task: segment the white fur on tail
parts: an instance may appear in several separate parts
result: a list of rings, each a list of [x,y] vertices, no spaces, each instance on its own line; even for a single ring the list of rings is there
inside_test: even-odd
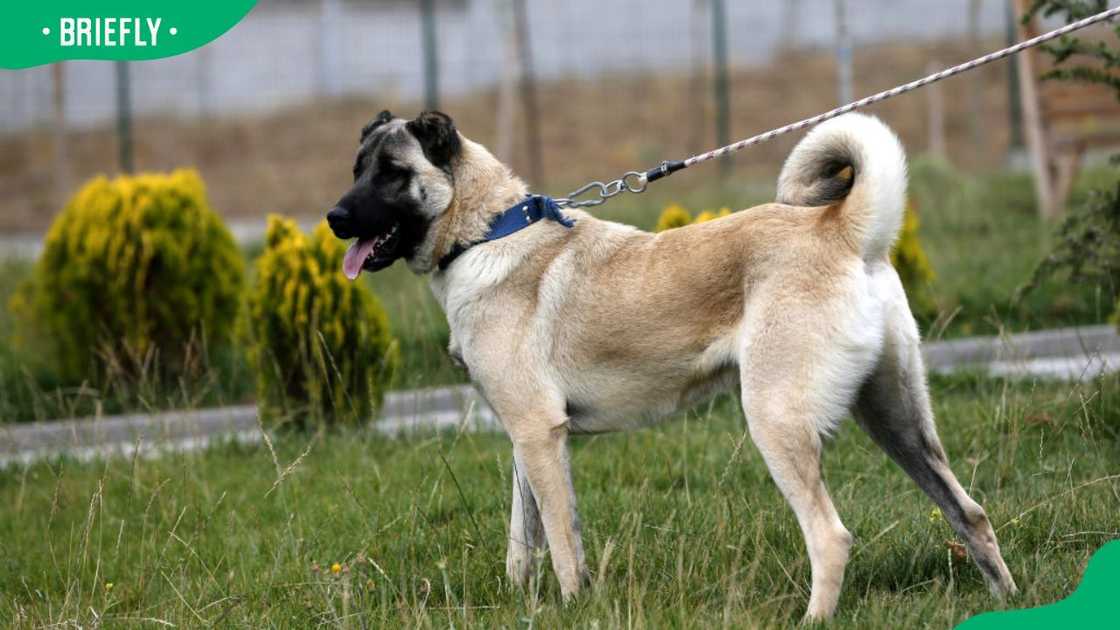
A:
[[[841,213],[858,232],[863,244],[864,260],[880,259],[888,253],[902,225],[907,185],[907,169],[904,151],[897,136],[876,117],[858,113],[850,113],[818,125],[803,138],[790,154],[779,177],[777,199],[779,203],[803,206],[828,205],[842,200]],[[847,166],[852,167],[853,182],[837,174]]]

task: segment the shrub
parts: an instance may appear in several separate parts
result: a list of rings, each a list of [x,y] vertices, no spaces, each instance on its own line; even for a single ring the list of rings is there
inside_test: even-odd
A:
[[[249,358],[258,375],[258,401],[262,417],[274,424],[290,423],[300,427],[341,422],[364,422],[378,407],[399,363],[398,344],[390,333],[387,315],[375,295],[364,283],[348,281],[341,272],[345,243],[335,238],[323,221],[308,239],[291,220],[270,215],[264,251],[256,263],[257,281],[250,294],[244,331],[249,341]]]
[[[1111,320],[1120,324],[1120,218],[1120,178],[1113,177],[1090,193],[1085,200],[1072,206],[1057,231],[1055,244],[1049,255],[1038,263],[1031,277],[1017,292],[1016,298],[1020,299],[1046,281],[1064,276],[1071,282],[1096,284],[1116,307]],[[1054,59],[1054,67],[1042,77],[1047,80],[1093,84],[1111,89],[1116,97],[1120,99],[1120,80],[1116,71],[1120,66],[1120,25],[1113,24],[1110,35],[1098,41],[1085,41],[1076,36],[1066,36],[1042,47]],[[1108,9],[1106,0],[1034,0],[1023,19],[1028,21],[1038,14],[1061,17],[1068,23]],[[1119,154],[1111,157],[1113,165],[1120,163]]]
[[[47,345],[54,369],[64,382],[126,380],[174,377],[198,368],[207,351],[227,347],[232,340],[243,282],[243,261],[232,236],[208,204],[202,180],[194,170],[178,170],[172,173],[124,176],[111,180],[99,176],[82,187],[56,218],[45,239],[44,251],[28,281],[13,296],[11,306],[25,330]]]
[[[1120,80],[1114,72],[1120,65],[1120,24],[1113,23],[1110,28],[1113,37],[1098,41],[1086,41],[1075,35],[1064,36],[1053,42],[1044,45],[1040,48],[1053,57],[1055,67],[1043,75],[1044,80],[1057,80],[1102,85],[1120,93]],[[1107,0],[1034,0],[1023,16],[1024,23],[1028,23],[1038,14],[1048,17],[1059,16],[1068,24],[1109,9]]]
[[[692,218],[689,212],[679,205],[672,204],[664,208],[656,224],[655,231],[659,232],[687,225],[692,222]]]
[[[731,212],[729,208],[723,207],[718,212],[711,210],[705,210],[698,213],[693,220],[693,223],[702,223],[724,217],[730,215]]]
[[[1120,178],[1111,185],[1091,191],[1083,202],[1074,207],[1058,228],[1052,250],[1036,267],[1031,278],[1018,292],[1019,298],[1035,289],[1046,280],[1064,276],[1070,282],[1091,284],[1100,287],[1108,299],[1113,300],[1120,296]]]
[[[701,223],[730,215],[732,210],[724,206],[718,212],[711,210],[703,210],[694,217],[687,209],[677,204],[672,204],[663,209],[654,231],[659,232],[695,223]]]
[[[918,235],[920,223],[918,214],[912,202],[907,205],[901,232],[891,253],[891,261],[899,275],[908,297],[912,309],[919,318],[931,318],[936,316],[937,308],[931,294],[930,284],[936,278]]]

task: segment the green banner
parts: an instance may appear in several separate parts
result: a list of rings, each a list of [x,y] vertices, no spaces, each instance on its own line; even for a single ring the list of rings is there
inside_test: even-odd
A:
[[[217,2],[165,0],[15,0],[5,8],[0,19],[0,68],[19,69],[64,60],[149,60],[177,55],[200,47],[216,39],[240,21],[256,5],[256,0],[224,0]]]

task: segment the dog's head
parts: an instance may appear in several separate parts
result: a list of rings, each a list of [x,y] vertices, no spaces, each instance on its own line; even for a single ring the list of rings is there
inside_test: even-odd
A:
[[[327,215],[328,223],[337,237],[354,240],[344,258],[344,272],[353,280],[363,269],[374,272],[387,267],[400,258],[410,261],[428,240],[433,222],[448,209],[454,196],[453,164],[462,150],[460,138],[451,118],[440,112],[425,112],[410,121],[394,117],[389,111],[383,111],[363,128],[353,169],[354,183]]]

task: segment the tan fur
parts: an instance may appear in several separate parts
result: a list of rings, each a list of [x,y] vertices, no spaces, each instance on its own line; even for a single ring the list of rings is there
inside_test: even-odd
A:
[[[478,240],[486,233],[489,221],[494,215],[525,196],[528,192],[525,184],[511,173],[509,169],[478,144],[462,138],[462,151],[453,170],[454,180],[454,190],[450,205],[435,221],[432,228],[432,236],[421,248],[421,256],[409,262],[414,271],[423,272],[430,271],[442,256],[452,249],[456,242],[466,244]]]
[[[859,401],[863,425],[942,507],[972,549],[996,593],[1013,592],[1014,586],[982,509],[967,497],[946,465],[929,408],[915,325],[895,273],[880,252],[894,218],[879,219],[875,208],[854,206],[888,198],[860,185],[860,168],[841,170],[839,177],[856,178],[853,197],[814,207],[767,203],[717,220],[652,234],[569,209],[574,229],[545,220],[507,237],[471,248],[443,272],[435,264],[455,243],[466,244],[482,238],[492,217],[524,197],[526,187],[482,147],[463,138],[463,151],[453,164],[454,199],[434,223],[411,267],[432,274],[432,289],[449,318],[452,354],[462,359],[512,439],[514,450],[514,497],[507,571],[517,583],[528,579],[533,551],[548,545],[564,597],[575,594],[587,578],[566,449],[568,433],[620,430],[649,422],[722,389],[739,387],[750,433],[804,530],[814,578],[807,616],[828,617],[835,608],[852,539],[838,517],[819,474],[822,439]],[[819,189],[804,172],[787,177],[805,190]],[[813,165],[812,151],[801,151],[798,163]]]

